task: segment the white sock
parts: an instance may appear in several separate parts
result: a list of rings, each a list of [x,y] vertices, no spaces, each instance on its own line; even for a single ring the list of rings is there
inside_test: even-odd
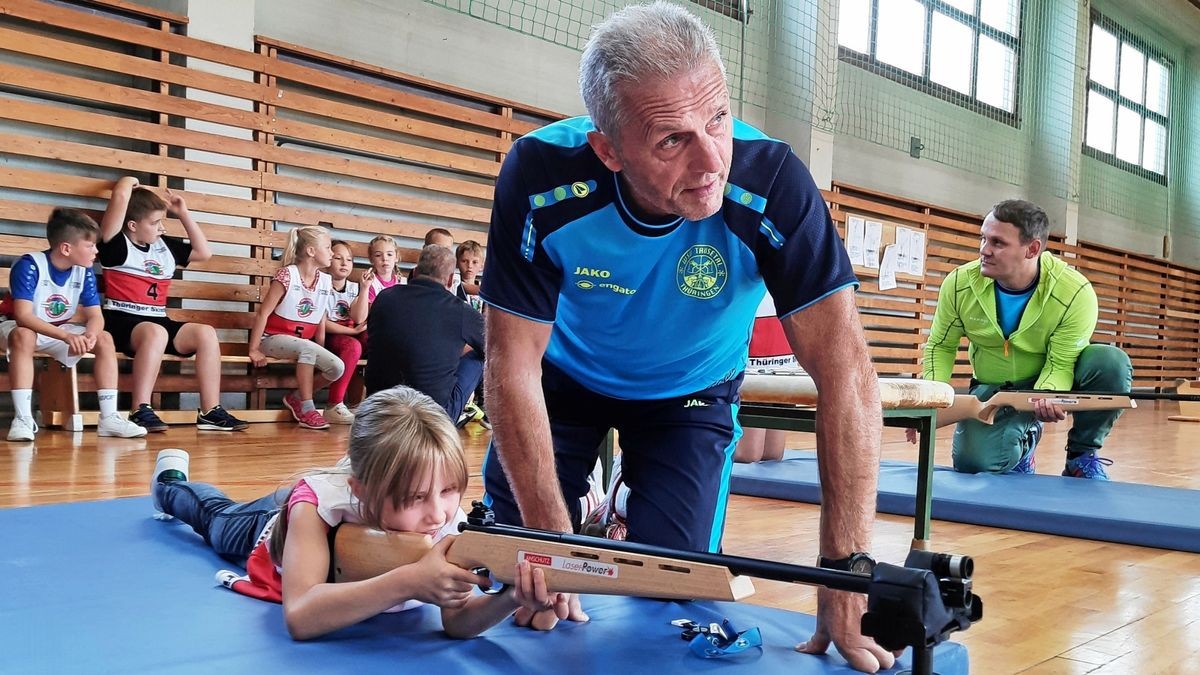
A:
[[[117,413],[117,390],[111,389],[102,389],[98,391],[98,396],[100,412],[100,417],[106,417]]]
[[[12,392],[13,403],[16,416],[28,419],[32,419],[31,405],[32,397],[32,389],[14,389]]]

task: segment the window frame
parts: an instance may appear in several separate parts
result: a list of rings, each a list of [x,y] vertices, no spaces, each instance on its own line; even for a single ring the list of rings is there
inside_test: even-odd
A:
[[[856,66],[939,99],[949,102],[991,119],[1016,127],[1020,126],[1020,86],[1024,64],[1021,48],[1025,31],[1024,0],[1018,0],[1017,35],[1011,35],[985,24],[980,16],[980,0],[976,0],[976,14],[971,15],[940,0],[918,0],[925,8],[925,40],[922,76],[876,60],[878,32],[877,27],[880,0],[870,0],[870,14],[868,34],[869,55],[838,44],[839,60]],[[935,10],[967,25],[973,31],[971,81],[972,89],[977,91],[979,63],[978,55],[980,36],[986,36],[1013,50],[1015,61],[1013,92],[1013,108],[1011,112],[981,101],[977,98],[933,81],[930,77],[931,63],[932,24]]]
[[[1171,142],[1170,109],[1174,99],[1171,80],[1175,63],[1162,52],[1136,36],[1116,22],[1093,9],[1088,27],[1088,59],[1085,88],[1082,151],[1085,155],[1165,186],[1169,184],[1169,175]],[[1145,122],[1148,118],[1162,125],[1165,129],[1166,151],[1163,163],[1163,173],[1160,174],[1137,164],[1116,157],[1117,131],[1119,112],[1122,105],[1138,113],[1141,124],[1139,156],[1144,154]],[[1108,153],[1088,145],[1086,132],[1090,113],[1089,94],[1094,91],[1113,102],[1114,110],[1111,134],[1113,153]],[[1097,26],[1115,36],[1118,41],[1116,53],[1114,89],[1092,80],[1091,48],[1092,30]],[[1145,59],[1142,76],[1142,103],[1138,103],[1120,94],[1121,46],[1126,43],[1141,51]],[[1152,57],[1166,68],[1168,97],[1167,114],[1158,113],[1149,109],[1146,103],[1149,61]]]

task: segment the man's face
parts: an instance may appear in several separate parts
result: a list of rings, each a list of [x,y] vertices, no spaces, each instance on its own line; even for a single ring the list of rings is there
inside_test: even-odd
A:
[[[164,219],[166,215],[166,210],[156,210],[139,220],[131,220],[127,222],[126,228],[134,242],[140,245],[147,245],[156,242],[165,232]]]
[[[621,93],[628,118],[614,136],[595,132],[589,134],[589,142],[608,168],[621,174],[635,204],[640,210],[652,216],[682,216],[690,220],[700,220],[714,214],[721,208],[732,155],[732,122],[727,85],[717,64],[709,64],[695,70],[666,78],[624,87]]]
[[[1036,240],[1026,243],[1021,242],[1019,227],[997,219],[990,212],[985,219],[981,229],[980,246],[981,275],[1003,282],[1021,277],[1023,272],[1028,272],[1030,265],[1036,265],[1036,259],[1041,249],[1040,241]]]
[[[482,257],[476,253],[470,252],[462,254],[458,259],[457,264],[461,277],[465,279],[473,279],[482,270],[483,264]]]

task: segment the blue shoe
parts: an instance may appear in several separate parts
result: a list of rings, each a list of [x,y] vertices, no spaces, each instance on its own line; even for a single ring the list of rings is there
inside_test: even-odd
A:
[[[1104,468],[1113,464],[1111,459],[1098,457],[1093,453],[1087,453],[1073,459],[1068,459],[1063,472],[1063,476],[1106,481],[1110,480]]]
[[[1031,475],[1036,473],[1036,446],[1034,446],[1025,456],[1021,458],[1017,464],[1010,470],[1006,473],[1015,474],[1027,474]]]
[[[168,427],[157,415],[153,408],[149,405],[143,403],[138,406],[138,408],[129,415],[129,420],[151,433],[159,433],[167,431]]]

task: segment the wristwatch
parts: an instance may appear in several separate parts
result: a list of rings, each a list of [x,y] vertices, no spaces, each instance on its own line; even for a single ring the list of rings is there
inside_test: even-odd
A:
[[[856,552],[845,558],[837,559],[826,558],[819,555],[817,564],[820,568],[853,572],[863,574],[871,574],[876,563],[866,552]]]

